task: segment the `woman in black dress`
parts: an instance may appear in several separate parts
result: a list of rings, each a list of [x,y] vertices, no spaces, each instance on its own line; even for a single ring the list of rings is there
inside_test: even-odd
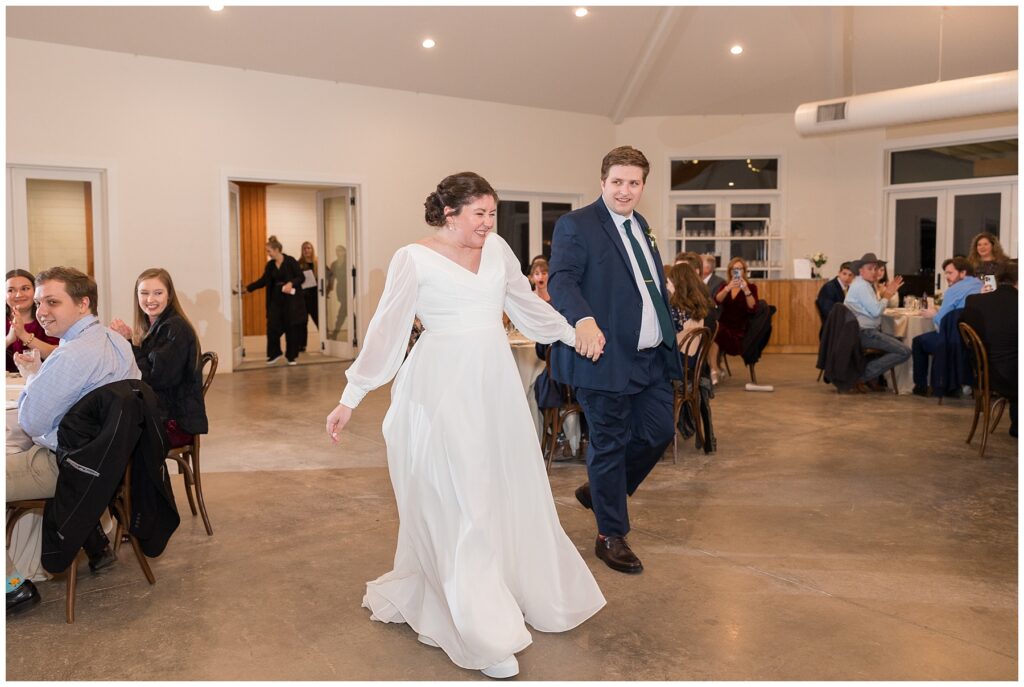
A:
[[[208,422],[202,390],[202,372],[200,362],[200,343],[194,328],[186,316],[177,296],[171,276],[163,268],[150,268],[139,274],[135,289],[137,299],[134,311],[134,326],[130,327],[121,319],[114,319],[109,326],[130,340],[143,381],[153,388],[167,419],[165,424],[171,449],[192,444],[194,435],[208,433]]]
[[[289,365],[295,365],[301,343],[301,336],[306,320],[306,308],[302,291],[303,275],[298,263],[294,258],[283,253],[283,246],[273,234],[267,239],[266,248],[268,259],[263,276],[245,287],[248,292],[267,287],[266,309],[267,315],[267,365],[273,364],[281,358],[280,336],[285,335],[286,341],[285,355]]]

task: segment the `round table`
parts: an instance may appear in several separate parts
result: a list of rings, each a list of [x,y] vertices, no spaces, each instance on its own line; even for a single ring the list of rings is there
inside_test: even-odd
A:
[[[921,334],[935,331],[933,320],[933,316],[924,315],[918,310],[910,310],[903,308],[887,308],[881,317],[880,330],[899,339],[910,348],[913,338]],[[896,380],[901,394],[910,394],[913,387],[913,357],[895,367]]]

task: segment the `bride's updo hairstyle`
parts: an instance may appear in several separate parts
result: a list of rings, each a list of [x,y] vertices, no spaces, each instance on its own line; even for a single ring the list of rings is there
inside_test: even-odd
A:
[[[459,214],[463,206],[482,196],[491,195],[497,203],[498,198],[496,193],[490,184],[481,176],[473,172],[463,172],[448,176],[439,183],[435,191],[428,195],[424,203],[426,224],[435,227],[444,227],[447,217],[444,211],[444,207],[455,208],[450,214],[455,215]]]

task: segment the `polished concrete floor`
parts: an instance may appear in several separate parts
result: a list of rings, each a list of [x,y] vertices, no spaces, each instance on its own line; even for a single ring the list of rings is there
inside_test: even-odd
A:
[[[586,471],[580,463],[555,463],[550,480],[561,521],[595,574],[609,604],[591,620],[564,635],[533,632],[534,643],[519,655],[522,680],[1013,680],[1017,678],[1017,442],[1007,436],[1005,418],[983,460],[965,443],[970,404],[885,395],[839,396],[816,382],[812,356],[775,354],[758,365],[759,382],[776,385],[773,393],[744,393],[741,379],[727,379],[713,404],[719,449],[712,457],[681,446],[678,464],[664,460],[631,501],[632,544],[647,569],[637,577],[612,572],[593,557],[594,520],[571,496]],[[407,626],[371,622],[360,604],[364,583],[390,568],[398,521],[386,471],[380,422],[389,400],[386,389],[367,397],[339,448],[325,442],[322,420],[341,392],[343,365],[317,365],[220,376],[210,390],[211,435],[203,442],[206,494],[215,535],[208,538],[178,489],[183,522],[162,557],[151,561],[158,582],[149,587],[129,553],[103,576],[80,575],[76,624],[64,624],[63,579],[40,584],[44,604],[7,624],[7,678],[15,680],[211,679],[454,680],[487,678],[454,666],[441,651],[420,644]]]

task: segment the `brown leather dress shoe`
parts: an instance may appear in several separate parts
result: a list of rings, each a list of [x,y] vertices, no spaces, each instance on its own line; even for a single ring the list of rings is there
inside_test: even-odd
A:
[[[587,509],[593,510],[592,500],[590,492],[589,483],[587,482],[582,485],[575,490],[575,495],[578,501]]]
[[[643,569],[642,563],[637,556],[633,553],[623,537],[609,536],[603,539],[599,536],[596,541],[595,550],[597,557],[605,562],[607,566],[614,570],[626,573],[640,573]]]
[[[874,380],[867,380],[866,385],[871,391],[876,392],[886,392],[889,390]]]

